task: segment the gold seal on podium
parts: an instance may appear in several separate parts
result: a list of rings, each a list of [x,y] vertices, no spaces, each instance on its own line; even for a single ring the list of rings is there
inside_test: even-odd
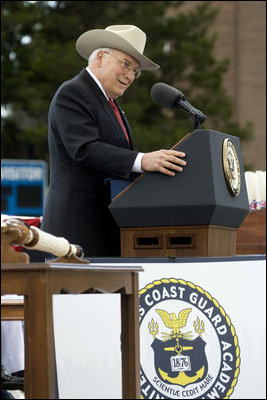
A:
[[[225,177],[228,189],[232,195],[237,196],[239,195],[241,186],[241,179],[239,162],[237,152],[233,143],[230,139],[226,138],[223,142],[223,165]]]

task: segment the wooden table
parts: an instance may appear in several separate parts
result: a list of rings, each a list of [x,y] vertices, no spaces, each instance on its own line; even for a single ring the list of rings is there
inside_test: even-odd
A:
[[[122,392],[123,398],[140,399],[140,370],[139,321],[138,272],[143,271],[143,267],[131,266],[110,266],[50,263],[18,263],[14,264],[2,264],[1,272],[2,276],[1,283],[1,294],[13,294],[24,295],[24,321],[25,351],[25,399],[54,399],[56,386],[55,377],[55,356],[52,305],[52,295],[65,293],[121,293],[121,322],[122,328],[121,337],[122,359]]]

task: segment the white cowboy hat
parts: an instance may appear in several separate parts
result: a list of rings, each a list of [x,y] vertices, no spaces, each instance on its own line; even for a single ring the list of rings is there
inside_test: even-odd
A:
[[[106,47],[117,49],[122,51],[134,57],[139,63],[139,68],[142,70],[154,70],[159,68],[159,66],[143,55],[143,53],[146,41],[146,34],[139,28],[133,25],[112,25],[104,29],[97,29],[84,32],[76,41],[76,47],[77,51],[83,58],[87,60],[92,52],[97,48]]]

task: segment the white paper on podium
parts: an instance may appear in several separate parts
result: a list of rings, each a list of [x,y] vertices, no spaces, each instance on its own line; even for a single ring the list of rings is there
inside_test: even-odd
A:
[[[55,346],[59,399],[122,399],[122,386],[121,343],[120,339],[121,331],[121,317],[120,294],[93,294],[69,295],[53,295],[53,311]]]

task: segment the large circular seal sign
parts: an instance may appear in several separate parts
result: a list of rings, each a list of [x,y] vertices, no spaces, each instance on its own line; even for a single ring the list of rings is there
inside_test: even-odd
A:
[[[140,302],[141,386],[141,397],[148,399],[160,398],[171,399],[193,399],[220,398],[229,399],[237,383],[240,365],[240,350],[235,329],[229,317],[217,300],[205,290],[191,282],[173,278],[165,278],[148,284],[139,292]]]

